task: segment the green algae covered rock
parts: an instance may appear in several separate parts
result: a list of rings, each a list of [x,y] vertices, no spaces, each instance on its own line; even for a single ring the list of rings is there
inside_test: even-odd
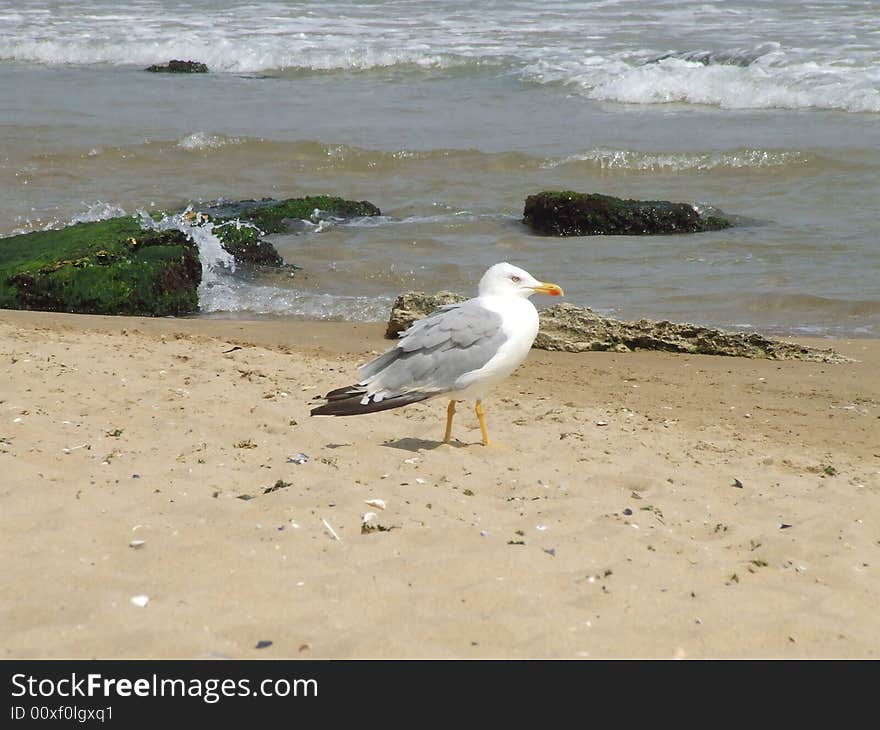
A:
[[[198,310],[198,288],[203,274],[197,245],[186,232],[187,226],[198,227],[208,223],[223,247],[240,265],[281,267],[286,263],[265,235],[291,230],[299,220],[319,220],[315,213],[340,218],[380,215],[379,208],[366,201],[357,202],[329,196],[315,196],[278,201],[271,199],[230,202],[197,211],[189,209],[178,217],[178,227],[168,230],[142,229],[138,218],[128,216],[69,226],[60,230],[40,231],[0,239],[0,308],[40,310],[98,314],[159,316],[192,314]],[[152,213],[156,223],[169,214]]]
[[[623,199],[599,194],[587,194],[568,191],[546,191],[527,197],[524,207],[523,222],[540,234],[563,236],[611,235],[641,235],[700,232],[723,229],[732,225],[729,220],[719,215],[701,215],[692,205],[665,201],[647,201]]]
[[[284,261],[273,244],[263,238],[264,232],[246,220],[234,220],[222,222],[214,222],[212,231],[220,241],[222,248],[232,255],[237,262],[252,266],[262,266],[279,267],[284,265]]]
[[[160,316],[185,314],[198,310],[197,290],[202,272],[196,245],[181,231],[144,230],[134,217],[121,217],[103,221],[77,224],[58,230],[34,232],[0,239],[0,307],[4,308],[85,313]]]
[[[368,201],[352,201],[332,196],[307,196],[307,197],[278,200],[267,198],[260,200],[247,200],[221,204],[209,207],[205,211],[215,222],[219,222],[237,219],[250,222],[259,227],[266,234],[279,233],[289,230],[291,221],[307,220],[317,222],[316,212],[332,217],[343,219],[381,215],[380,209]]]
[[[229,202],[212,206],[204,210],[203,214],[213,223],[213,231],[221,241],[222,246],[240,262],[263,266],[281,266],[285,262],[271,243],[263,239],[264,235],[287,232],[296,228],[296,223],[304,220],[315,222],[323,215],[341,219],[381,215],[379,208],[367,201],[351,201],[331,196],[308,196],[283,200],[267,199]]]

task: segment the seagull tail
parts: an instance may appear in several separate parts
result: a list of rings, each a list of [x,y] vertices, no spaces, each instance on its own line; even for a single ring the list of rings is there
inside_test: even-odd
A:
[[[325,397],[327,403],[311,410],[311,415],[347,416],[364,414],[382,411],[404,406],[412,403],[419,402],[431,397],[432,393],[416,392],[405,393],[377,401],[369,400],[366,404],[362,403],[366,391],[361,385],[352,385],[329,392]]]

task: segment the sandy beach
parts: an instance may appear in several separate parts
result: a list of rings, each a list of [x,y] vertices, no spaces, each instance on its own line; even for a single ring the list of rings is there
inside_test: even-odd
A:
[[[3,657],[131,657],[338,658],[877,657],[880,652],[880,342],[868,340],[821,341],[858,362],[834,365],[640,352],[567,354],[536,351],[485,405],[493,446],[483,448],[471,404],[460,405],[451,446],[441,444],[446,401],[436,400],[362,418],[310,418],[313,398],[354,380],[355,367],[389,346],[378,324],[115,318],[5,311],[0,318],[0,645]]]

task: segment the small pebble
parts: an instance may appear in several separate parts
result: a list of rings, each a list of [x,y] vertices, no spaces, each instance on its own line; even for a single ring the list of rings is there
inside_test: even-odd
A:
[[[274,641],[268,640],[261,640],[257,642],[254,648],[257,649],[263,649],[268,647],[272,645]]]
[[[299,465],[307,462],[310,458],[304,453],[300,452],[294,456],[287,458],[287,463],[291,463]]]
[[[130,548],[138,549],[142,548],[145,544],[145,540],[132,540],[129,544]]]
[[[623,510],[623,514],[627,516],[631,516],[633,513],[631,508],[626,508]]]
[[[149,603],[149,596],[143,594],[139,594],[131,597],[130,602],[136,606],[143,608]]]

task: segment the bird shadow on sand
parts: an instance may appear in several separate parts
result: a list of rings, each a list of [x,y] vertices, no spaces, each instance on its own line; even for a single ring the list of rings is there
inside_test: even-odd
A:
[[[407,437],[400,439],[386,442],[382,444],[385,447],[409,451],[415,453],[421,450],[433,450],[443,446],[449,446],[455,448],[467,447],[467,444],[457,440],[453,440],[449,445],[441,441],[436,441]]]

